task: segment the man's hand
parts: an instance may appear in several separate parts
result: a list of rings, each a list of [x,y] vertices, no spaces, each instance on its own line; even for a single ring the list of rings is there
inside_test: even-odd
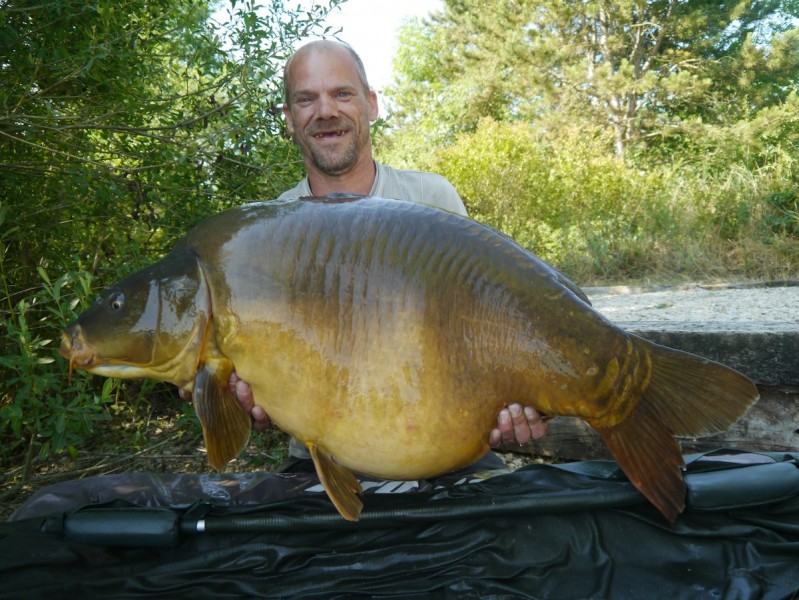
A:
[[[270,426],[271,421],[264,409],[254,403],[252,391],[248,383],[240,379],[235,371],[231,373],[228,384],[230,390],[239,401],[243,410],[248,413],[253,421],[253,428],[257,430],[263,430]],[[179,387],[178,391],[180,398],[187,401],[191,401],[193,394]]]
[[[504,443],[513,443],[524,444],[532,440],[541,440],[546,434],[547,428],[545,419],[532,407],[523,407],[518,404],[512,404],[500,411],[497,420],[497,427],[491,431],[489,438],[489,444],[494,447]]]
[[[229,387],[239,401],[243,410],[249,414],[253,421],[253,427],[257,430],[265,430],[271,423],[269,417],[262,407],[254,403],[253,395],[250,385],[243,380],[239,379],[235,371],[231,375],[229,382]]]

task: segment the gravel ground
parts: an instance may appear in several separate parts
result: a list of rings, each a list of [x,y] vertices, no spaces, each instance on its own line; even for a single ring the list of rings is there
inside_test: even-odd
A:
[[[611,321],[625,329],[676,331],[778,332],[799,331],[799,280],[774,283],[727,284],[636,287],[621,286],[598,288],[584,288],[594,307]]]

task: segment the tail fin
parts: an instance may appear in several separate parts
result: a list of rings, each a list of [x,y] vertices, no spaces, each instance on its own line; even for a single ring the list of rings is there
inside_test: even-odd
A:
[[[595,427],[632,483],[652,502],[669,521],[673,522],[684,507],[685,487],[681,472],[684,463],[679,445],[673,436],[698,437],[722,432],[734,423],[759,397],[757,389],[747,377],[728,367],[700,357],[654,344],[637,337],[635,343],[639,351],[650,353],[652,369],[649,382],[638,405],[625,420],[615,425],[604,427]]]

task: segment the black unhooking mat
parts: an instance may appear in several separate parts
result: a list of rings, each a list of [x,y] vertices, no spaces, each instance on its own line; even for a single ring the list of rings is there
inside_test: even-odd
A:
[[[756,454],[733,451],[687,456],[687,510],[670,525],[638,494],[612,462],[581,462],[562,465],[536,465],[487,478],[477,472],[412,483],[365,481],[364,510],[360,523],[347,523],[333,511],[313,475],[168,475],[134,474],[97,477],[63,483],[38,491],[7,523],[0,523],[0,598],[130,598],[144,596],[167,598],[246,597],[291,598],[797,598],[799,594],[799,454]]]

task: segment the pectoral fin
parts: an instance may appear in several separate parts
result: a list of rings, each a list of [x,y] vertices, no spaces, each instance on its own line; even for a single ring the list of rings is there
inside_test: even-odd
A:
[[[215,470],[222,470],[227,463],[238,455],[247,444],[252,426],[251,420],[229,388],[228,381],[233,368],[231,364],[220,361],[201,364],[195,377],[193,396],[193,403],[202,425],[209,463]]]
[[[311,442],[306,442],[315,466],[318,476],[329,497],[340,514],[346,519],[352,521],[358,521],[363,505],[358,495],[363,490],[353,473],[335,462],[325,449]]]

